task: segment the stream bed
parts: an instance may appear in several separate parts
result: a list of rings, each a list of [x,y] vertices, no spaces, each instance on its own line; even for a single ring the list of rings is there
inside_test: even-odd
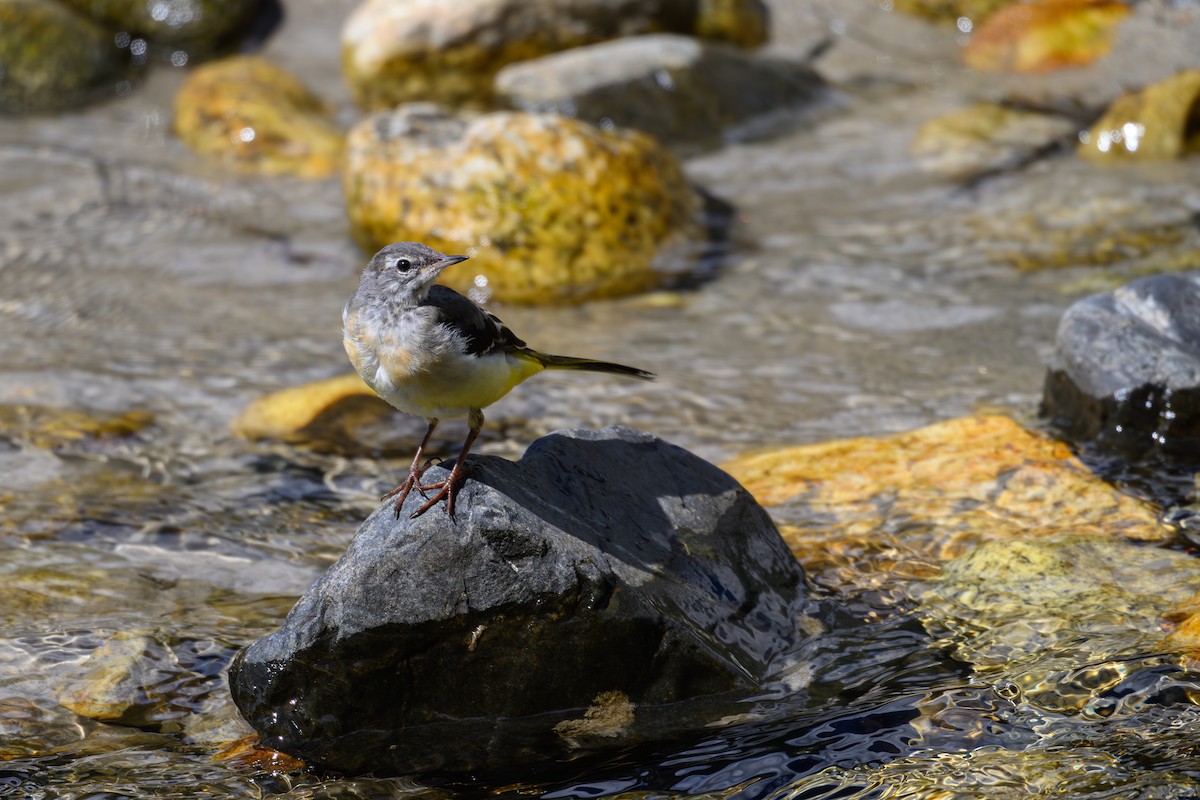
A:
[[[1070,603],[1100,607],[1115,618],[1069,620],[1052,636],[1053,604],[1012,610],[994,641],[942,606],[965,601],[934,567],[922,575],[808,576],[859,624],[830,634],[840,653],[820,685],[837,688],[763,724],[740,721],[687,741],[592,755],[532,772],[519,765],[487,779],[345,778],[297,768],[232,744],[251,733],[231,703],[224,671],[236,650],[275,628],[299,595],[339,556],[357,527],[401,476],[425,424],[397,416],[373,428],[379,445],[370,452],[338,452],[236,437],[230,425],[252,401],[278,390],[348,372],[339,315],[367,258],[349,236],[339,181],[238,175],[189,152],[170,132],[171,103],[183,70],[154,69],[133,94],[70,113],[0,118],[0,798],[116,798],[655,797],[840,798],[925,797],[1170,798],[1200,794],[1200,671],[1185,657],[1161,653],[1146,636],[1087,651],[1126,615],[1152,626],[1166,608],[1150,599],[1200,592],[1183,540],[1080,553],[1080,570],[1101,569],[1119,601],[1071,594]],[[622,425],[647,430],[719,464],[746,453],[808,443],[897,433],[980,412],[1001,412],[1033,428],[1059,316],[1071,302],[1200,253],[1200,159],[1103,169],[1063,151],[969,182],[923,170],[908,148],[922,123],[992,94],[985,80],[945,61],[956,56],[954,36],[925,33],[937,46],[900,41],[912,23],[864,18],[893,13],[869,3],[843,21],[835,5],[778,1],[773,50],[801,54],[827,36],[847,38],[814,66],[828,72],[836,96],[782,131],[685,157],[687,176],[736,208],[728,259],[694,288],[575,306],[494,308],[533,347],[633,364],[659,374],[654,384],[612,382],[591,375],[540,375],[492,407],[475,451],[517,458],[533,439],[559,428]],[[333,103],[345,122],[355,117],[339,73],[336,29],[355,2],[297,0],[263,49]],[[96,679],[96,650],[137,653],[147,694],[128,717],[103,720],[82,712],[74,687]],[[1090,259],[1090,244],[1111,230],[1172,230],[1164,241]],[[452,458],[466,428],[459,420],[439,428],[435,454]],[[995,655],[1038,641],[1017,668]],[[803,522],[803,507],[772,509],[781,525]],[[1064,265],[1025,270],[1022,260]]]

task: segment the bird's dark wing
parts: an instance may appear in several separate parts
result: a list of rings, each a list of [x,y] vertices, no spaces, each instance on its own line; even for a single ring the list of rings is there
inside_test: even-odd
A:
[[[431,288],[427,297],[420,305],[436,309],[438,322],[460,334],[466,342],[467,353],[480,356],[496,352],[508,352],[526,348],[525,342],[515,335],[501,320],[458,292],[436,283]]]

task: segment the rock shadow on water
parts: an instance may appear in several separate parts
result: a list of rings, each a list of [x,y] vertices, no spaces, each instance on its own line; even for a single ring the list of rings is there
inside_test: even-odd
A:
[[[267,745],[338,772],[390,774],[492,770],[518,763],[546,763],[583,752],[666,740],[751,711],[751,697],[802,692],[811,678],[804,655],[826,629],[817,603],[807,597],[804,574],[766,513],[737,482],[713,465],[648,434],[612,428],[553,434],[534,443],[519,463],[488,456],[474,459],[452,523],[441,507],[412,521],[408,515],[420,498],[410,498],[398,521],[387,503],[369,517],[343,556],[294,607],[281,629],[246,647],[230,667],[232,697]],[[425,478],[435,482],[447,473],[435,466]]]

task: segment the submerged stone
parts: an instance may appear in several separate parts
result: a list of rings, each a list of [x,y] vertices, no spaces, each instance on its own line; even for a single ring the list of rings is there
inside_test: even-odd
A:
[[[778,796],[796,797],[899,798],[906,800],[1008,800],[1012,798],[1090,798],[1094,797],[1181,798],[1195,795],[1200,788],[1192,770],[1164,765],[1162,769],[1129,769],[1130,753],[1136,752],[1136,742],[1128,742],[1130,748],[1117,754],[1102,746],[1080,746],[1074,739],[1066,747],[1044,731],[1038,746],[1009,742],[1002,746],[980,746],[975,741],[955,742],[947,749],[929,748],[892,759],[874,759],[860,766],[831,766],[783,786]],[[1179,724],[1180,735],[1167,731],[1173,741],[1166,745],[1162,732],[1156,731],[1155,747],[1180,752],[1190,747],[1186,725]],[[1105,734],[1077,734],[1093,745]],[[983,718],[995,726],[995,714]]]
[[[51,0],[0,0],[0,112],[52,111],[72,108],[103,95],[106,86],[111,94],[125,61],[109,33],[96,24]]]
[[[1055,354],[1045,381],[1042,412],[1073,438],[1094,441],[1098,446],[1134,458],[1152,454],[1183,461],[1200,462],[1200,323],[1195,310],[1200,307],[1200,273],[1158,275],[1139,279],[1117,289],[1080,300],[1065,311],[1058,328]]]
[[[1099,183],[1083,192],[1079,187],[1088,183],[1086,176],[1077,180],[1069,174],[1056,178],[1060,186],[1027,187],[1025,191],[987,213],[968,217],[964,229],[977,249],[981,250],[989,263],[1008,264],[1019,270],[1115,266],[1153,272],[1195,269],[1200,263],[1200,240],[1192,213],[1182,193],[1132,190],[1128,182]]]
[[[422,498],[414,492],[398,521],[387,501],[364,523],[345,554],[294,607],[281,629],[247,646],[230,667],[230,684],[235,702],[267,745],[325,767],[348,772],[402,773],[431,770],[476,770],[524,759],[550,760],[581,747],[622,745],[692,730],[725,716],[734,704],[797,671],[800,649],[820,626],[805,595],[803,573],[765,512],[727,473],[648,434],[612,427],[601,432],[567,431],[537,440],[518,463],[491,457],[475,458],[452,522],[441,506],[412,521],[409,516]],[[442,480],[448,472],[438,466],[425,479]]]
[[[1015,540],[988,542],[947,564],[941,574],[918,590],[921,620],[949,651],[992,681],[1009,681],[1024,701],[1050,711],[1082,712],[1094,718],[1111,715],[1116,709],[1159,701],[1153,678],[1165,670],[1178,673],[1177,665],[1162,658],[1162,617],[1168,609],[1200,591],[1200,562],[1185,553],[1120,540],[1069,535],[1047,540]]]
[[[688,256],[700,243],[701,197],[688,183],[677,160],[652,138],[634,130],[603,130],[581,121],[554,116],[501,111],[470,120],[431,105],[413,104],[373,116],[357,125],[348,136],[344,188],[353,235],[371,252],[394,241],[419,240],[443,252],[470,254],[470,261],[443,274],[442,282],[477,298],[526,303],[574,302],[653,289],[670,278],[669,263],[678,275],[692,266]]]
[[[637,128],[669,144],[684,143],[715,146],[734,128],[745,130],[757,120],[765,128],[767,116],[779,117],[811,106],[826,94],[827,86],[817,73],[805,64],[751,55],[732,47],[668,33],[618,39],[519,62],[502,69],[496,78],[496,93],[509,104],[526,111],[560,113],[600,125]]]
[[[910,151],[922,169],[956,179],[965,179],[981,173],[1016,168],[1076,137],[1077,124],[1065,117],[1007,107],[996,103],[977,103],[962,109],[930,120],[919,128],[910,146]]]
[[[154,415],[147,411],[133,410],[119,413],[48,406],[0,404],[0,441],[6,440],[15,444],[27,444],[46,449],[56,449],[81,445],[96,445],[106,441],[133,437],[154,422]]]
[[[688,34],[747,47],[759,46],[767,40],[767,11],[761,0],[674,0],[668,3],[615,3],[599,0],[436,0],[418,3],[398,3],[391,0],[367,0],[348,17],[342,32],[343,73],[358,104],[374,111],[410,101],[434,101],[451,105],[490,102],[493,76],[507,64],[625,35],[663,31]]]
[[[151,635],[119,631],[93,652],[81,666],[81,673],[59,690],[58,700],[60,704],[83,717],[130,726],[157,729],[165,720],[181,718],[185,713],[183,709],[171,707],[170,687],[185,673],[170,649]]]
[[[332,121],[330,109],[299,80],[280,66],[260,57],[238,56],[207,64],[191,72],[174,99],[173,131],[193,150],[245,169],[267,174],[287,173],[310,178],[328,177],[340,164],[344,136]]]

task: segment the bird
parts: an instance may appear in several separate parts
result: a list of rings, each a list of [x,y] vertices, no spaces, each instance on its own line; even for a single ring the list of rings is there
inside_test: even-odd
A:
[[[531,348],[496,316],[461,293],[435,282],[444,270],[469,258],[461,255],[446,255],[420,242],[397,242],[381,248],[362,270],[358,287],[343,309],[343,344],[350,361],[365,383],[386,402],[402,412],[422,417],[429,423],[404,480],[381,498],[385,501],[395,496],[394,517],[399,518],[403,504],[414,487],[426,501],[409,516],[416,518],[444,499],[449,518],[454,518],[456,496],[466,477],[466,459],[484,424],[483,410],[530,377],[548,369],[586,371],[614,374],[642,380],[654,380],[654,373],[613,362],[543,353]],[[444,481],[422,486],[424,452],[440,420],[466,416],[469,432],[453,467]]]

